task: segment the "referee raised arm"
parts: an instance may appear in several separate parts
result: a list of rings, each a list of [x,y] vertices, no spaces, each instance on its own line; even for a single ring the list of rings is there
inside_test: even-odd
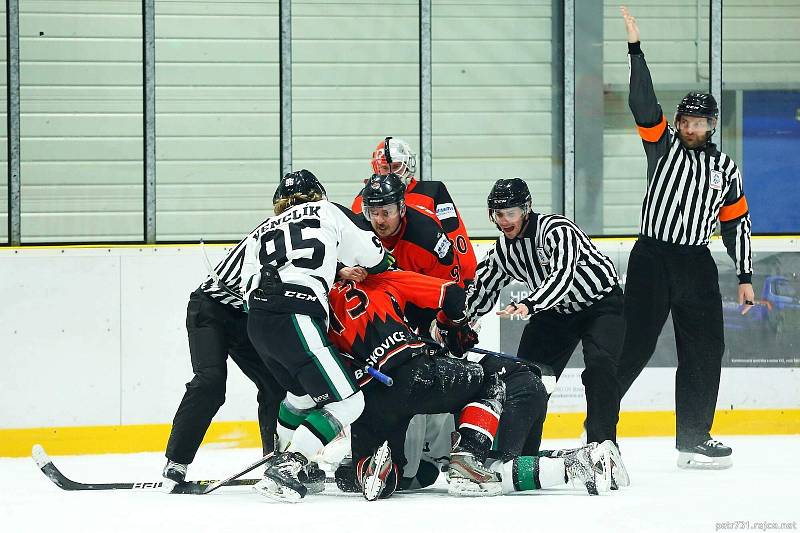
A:
[[[655,95],[650,74],[641,49],[637,24],[626,8],[621,8],[627,31],[630,66],[630,87],[629,104],[642,139],[647,160],[647,191],[642,205],[640,235],[630,254],[625,292],[626,337],[619,368],[623,396],[650,359],[668,314],[672,312],[677,348],[676,403],[678,466],[685,468],[725,468],[731,465],[731,449],[710,437],[718,393],[724,344],[722,310],[717,268],[707,246],[718,219],[721,225],[723,241],[736,266],[739,283],[738,297],[744,314],[753,306],[752,271],[750,244],[751,226],[739,169],[729,156],[719,151],[711,141],[718,119],[718,106],[712,94],[689,92],[678,105],[673,126],[668,124]]]
[[[533,315],[522,333],[518,355],[528,360],[551,365],[557,378],[561,375],[578,342],[582,341],[586,368],[581,376],[586,390],[587,411],[586,426],[588,442],[615,441],[620,393],[616,367],[624,336],[623,297],[614,265],[576,224],[563,216],[539,214],[531,211],[531,195],[525,182],[519,178],[497,180],[488,196],[489,217],[503,234],[478,267],[474,283],[468,290],[466,308],[471,319],[483,315],[493,309],[502,288],[513,280],[525,283],[531,292],[528,297],[499,311],[499,315]]]

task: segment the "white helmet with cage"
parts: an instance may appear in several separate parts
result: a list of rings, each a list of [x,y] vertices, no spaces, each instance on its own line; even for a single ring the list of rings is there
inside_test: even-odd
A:
[[[380,142],[373,153],[371,162],[374,173],[384,175],[391,173],[398,175],[406,184],[410,179],[414,177],[416,170],[416,157],[409,144],[401,139],[391,137],[387,137]]]

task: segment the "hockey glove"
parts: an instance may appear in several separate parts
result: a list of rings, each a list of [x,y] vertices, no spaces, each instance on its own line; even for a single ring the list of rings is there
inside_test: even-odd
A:
[[[441,312],[437,317],[437,326],[438,332],[444,344],[455,358],[463,358],[469,350],[475,346],[478,342],[478,334],[470,326],[466,320],[455,322],[445,319]]]

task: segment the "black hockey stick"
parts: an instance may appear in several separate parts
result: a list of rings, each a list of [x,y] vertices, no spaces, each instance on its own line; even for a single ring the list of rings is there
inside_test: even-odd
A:
[[[85,483],[74,481],[65,476],[55,465],[41,445],[35,444],[32,450],[32,457],[40,469],[55,485],[64,490],[71,491],[100,490],[146,490],[163,489],[165,481],[101,483]],[[220,482],[216,480],[200,480],[198,481],[189,481],[178,483],[171,489],[170,494],[204,494],[209,487]],[[229,486],[247,486],[256,484],[261,479],[237,479],[229,478],[225,484]]]
[[[224,485],[228,485],[236,479],[266,463],[274,456],[275,452],[274,451],[265,455],[265,456],[224,480],[217,481],[207,486],[201,494],[209,494]]]

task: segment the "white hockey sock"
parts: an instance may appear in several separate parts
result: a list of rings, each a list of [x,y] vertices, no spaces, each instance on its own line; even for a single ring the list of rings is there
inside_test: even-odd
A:
[[[529,456],[521,456],[513,460],[502,463],[495,463],[491,468],[502,473],[502,485],[504,494],[521,491],[541,489],[565,484],[565,469],[564,460],[560,458],[553,458]]]

